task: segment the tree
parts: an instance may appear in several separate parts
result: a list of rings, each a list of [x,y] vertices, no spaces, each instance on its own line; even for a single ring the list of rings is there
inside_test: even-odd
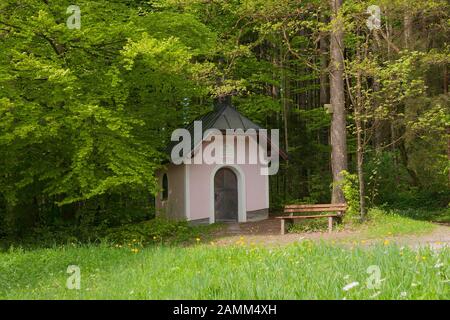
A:
[[[0,216],[6,214],[10,222],[25,220],[36,221],[40,216],[45,217],[57,206],[59,212],[64,207],[73,216],[79,215],[85,205],[91,202],[96,209],[104,196],[126,197],[141,196],[148,202],[151,194],[157,194],[158,186],[154,173],[161,165],[164,155],[162,151],[170,128],[182,126],[184,120],[197,111],[181,113],[183,99],[191,100],[190,109],[196,109],[195,97],[205,96],[207,80],[199,80],[210,67],[195,60],[199,56],[205,56],[214,42],[214,34],[192,16],[176,13],[142,12],[129,1],[80,1],[76,4],[81,8],[81,29],[69,29],[66,25],[68,1],[54,2],[28,0],[20,2],[9,0],[0,4],[0,155]]]
[[[333,180],[332,203],[343,203],[345,200],[340,184],[342,183],[342,171],[347,170],[347,151],[346,128],[346,115],[345,104],[344,81],[344,30],[343,19],[339,10],[342,5],[342,0],[330,0],[330,4],[332,13],[330,41],[330,99],[332,111],[331,134],[331,163]]]

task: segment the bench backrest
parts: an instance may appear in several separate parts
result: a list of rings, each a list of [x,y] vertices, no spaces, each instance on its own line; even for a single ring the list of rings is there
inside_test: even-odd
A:
[[[347,204],[343,203],[339,203],[341,204],[314,204],[290,205],[286,205],[284,208],[284,212],[287,213],[309,212],[343,212],[347,210]]]

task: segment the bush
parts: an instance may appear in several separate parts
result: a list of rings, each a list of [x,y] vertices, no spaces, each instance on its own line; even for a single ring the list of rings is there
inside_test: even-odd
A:
[[[163,242],[168,243],[193,242],[200,238],[201,235],[205,236],[212,227],[208,225],[206,226],[190,226],[187,221],[174,221],[158,217],[154,219],[134,224],[130,224],[119,227],[108,229],[102,238],[104,240],[116,244],[123,245],[129,243],[138,243],[144,245]]]
[[[426,177],[421,176],[425,170],[417,171],[421,184],[420,186],[413,186],[409,176],[404,166],[396,164],[395,157],[399,156],[392,152],[386,151],[378,155],[368,153],[364,170],[367,178],[367,194],[372,205],[381,205],[386,204],[392,207],[405,209],[403,208],[444,208],[450,203],[450,193],[448,189],[447,180],[442,178],[442,174],[436,173]]]
[[[384,203],[388,204],[392,207],[401,209],[412,208],[426,208],[427,210],[431,209],[444,208],[449,204],[450,198],[450,193],[446,190],[434,190],[426,189],[412,188],[409,190],[400,190],[396,192],[389,194],[384,195],[383,198]]]
[[[359,193],[359,189],[358,178],[356,174],[351,174],[346,171],[342,171],[343,180],[341,184],[342,189],[348,206],[348,208],[344,217],[345,221],[356,222],[360,217],[360,208]]]

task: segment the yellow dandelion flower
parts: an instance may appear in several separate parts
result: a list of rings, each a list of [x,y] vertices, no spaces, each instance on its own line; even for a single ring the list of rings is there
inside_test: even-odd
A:
[[[198,242],[202,241],[201,240],[201,239],[197,237],[196,240]]]
[[[389,240],[386,239],[384,242],[384,245],[389,245]]]

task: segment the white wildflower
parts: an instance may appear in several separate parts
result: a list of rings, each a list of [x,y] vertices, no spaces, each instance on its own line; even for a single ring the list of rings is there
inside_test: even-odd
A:
[[[350,283],[343,287],[343,290],[346,291],[347,291],[359,285],[359,282],[354,282]]]

